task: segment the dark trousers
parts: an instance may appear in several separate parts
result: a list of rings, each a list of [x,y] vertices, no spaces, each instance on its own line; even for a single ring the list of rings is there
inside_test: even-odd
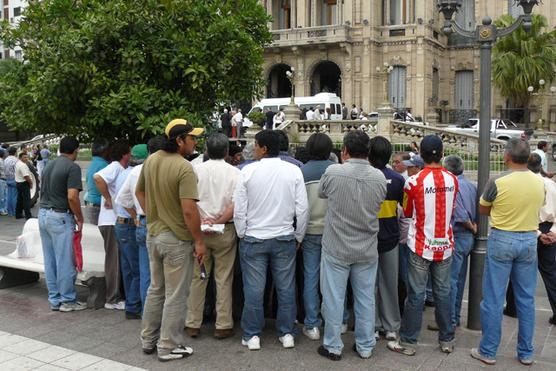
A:
[[[21,214],[25,213],[25,218],[28,219],[32,218],[31,211],[31,206],[30,187],[27,182],[23,182],[19,183],[16,183],[18,193],[17,200],[15,218],[21,218],[24,216]]]
[[[232,135],[232,129],[231,125],[227,126],[224,126],[222,127],[223,133],[224,134],[228,137],[231,137]]]

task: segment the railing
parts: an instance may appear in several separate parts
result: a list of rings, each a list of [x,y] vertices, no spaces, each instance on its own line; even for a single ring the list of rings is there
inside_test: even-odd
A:
[[[293,141],[301,143],[305,143],[310,136],[315,133],[324,133],[329,135],[334,142],[341,142],[345,134],[350,131],[361,130],[371,136],[378,135],[378,122],[374,121],[360,120],[299,120],[297,121],[288,121],[281,125],[280,128],[290,135]]]
[[[349,31],[349,26],[345,25],[327,25],[329,26],[310,27],[295,29],[288,29],[271,31],[273,39],[273,41],[270,47],[294,46],[299,45],[306,45],[316,43],[322,44],[325,43],[336,43],[345,42],[350,40]]]

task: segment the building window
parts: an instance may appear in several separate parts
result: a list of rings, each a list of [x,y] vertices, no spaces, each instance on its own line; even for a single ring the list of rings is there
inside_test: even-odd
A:
[[[456,14],[456,21],[463,29],[468,30],[475,30],[475,0],[463,0],[462,6]]]
[[[523,9],[521,6],[519,6],[515,0],[508,0],[508,14],[512,15],[512,17],[516,19],[520,16],[524,14]]]
[[[321,5],[321,25],[332,25],[337,23],[337,13],[338,11],[337,0],[321,0],[322,4]]]
[[[390,25],[396,25],[405,24],[413,22],[413,18],[412,11],[414,8],[412,5],[415,0],[389,0],[389,17]]]
[[[280,1],[279,22],[279,28],[282,29],[287,29],[291,28],[291,1],[293,0],[282,0]]]
[[[406,66],[395,66],[389,76],[389,96],[390,102],[393,107],[398,110],[402,110],[406,108]]]
[[[16,50],[14,55],[16,59],[21,61],[23,58],[22,51],[20,50]]]
[[[474,102],[473,91],[474,75],[473,71],[469,70],[456,71],[455,92],[455,108],[459,110],[469,110],[473,109]]]
[[[21,7],[14,7],[13,12],[14,17],[20,16],[21,14]]]

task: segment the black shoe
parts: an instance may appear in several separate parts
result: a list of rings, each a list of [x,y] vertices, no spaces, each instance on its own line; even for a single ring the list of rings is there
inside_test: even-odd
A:
[[[426,300],[425,301],[425,306],[428,307],[434,307],[435,305],[434,301]]]
[[[335,354],[330,352],[325,348],[321,345],[317,350],[318,354],[329,359],[329,360],[336,361],[340,361],[342,357],[341,355]]]
[[[516,314],[515,310],[509,310],[506,306],[503,311],[503,314],[509,317],[516,318],[517,318],[517,314]]]
[[[140,313],[125,312],[125,318],[128,320],[140,320],[142,318]]]
[[[153,348],[149,348],[143,347],[142,349],[143,353],[144,353],[149,355],[154,353],[157,348],[156,347],[156,346],[151,347]]]
[[[556,316],[552,316],[551,318],[550,316],[549,323],[552,325],[556,326]]]

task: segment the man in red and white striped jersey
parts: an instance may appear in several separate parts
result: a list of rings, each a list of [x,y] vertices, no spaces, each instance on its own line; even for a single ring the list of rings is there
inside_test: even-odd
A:
[[[431,134],[422,139],[420,153],[426,165],[422,171],[407,179],[404,189],[404,215],[412,218],[409,229],[407,243],[410,250],[408,262],[408,292],[400,332],[400,340],[388,342],[388,349],[406,355],[414,355],[422,323],[422,315],[428,272],[431,270],[437,323],[439,327],[439,344],[442,352],[449,353],[453,352],[454,336],[454,329],[451,323],[450,294],[450,269],[454,244],[451,220],[456,201],[458,186],[457,178],[442,167],[443,146],[440,138]]]

